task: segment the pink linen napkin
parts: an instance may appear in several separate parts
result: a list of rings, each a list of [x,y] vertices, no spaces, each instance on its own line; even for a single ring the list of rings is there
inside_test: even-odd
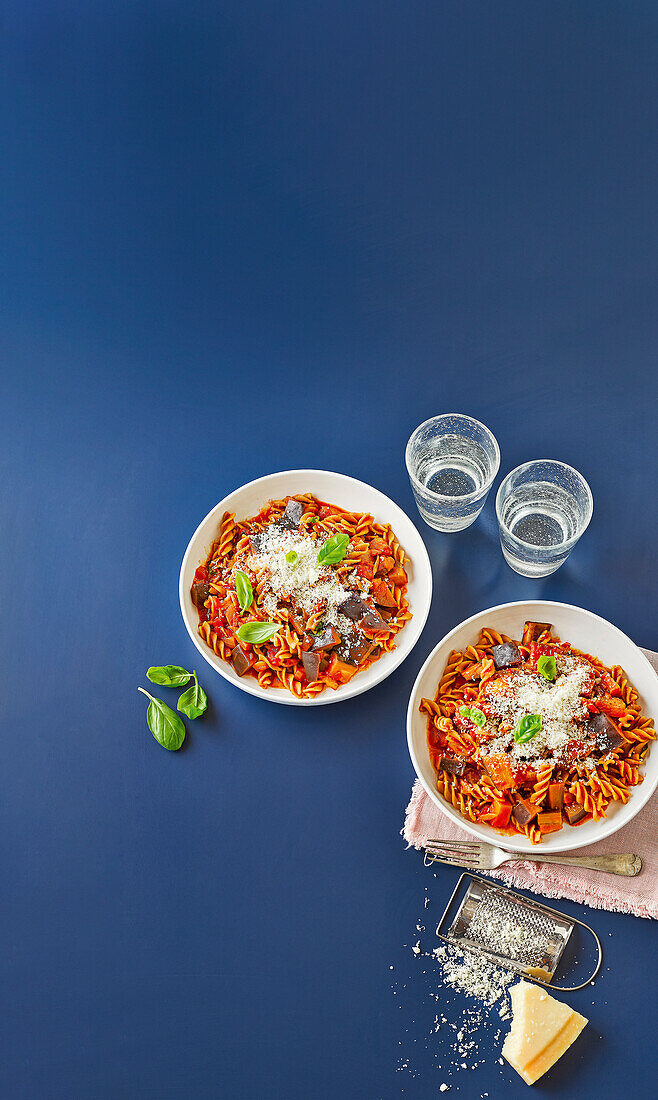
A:
[[[506,884],[554,898],[566,897],[589,906],[658,919],[658,798],[655,793],[645,807],[634,819],[611,837],[574,853],[578,855],[593,855],[613,853],[633,853],[642,857],[643,867],[638,877],[628,878],[581,868],[538,863],[525,859],[515,860],[485,874],[504,880]],[[471,835],[453,823],[430,799],[417,779],[406,812],[402,834],[408,845],[421,849],[428,838],[447,840],[473,839]],[[654,668],[658,673],[658,653],[643,650]],[[500,843],[504,848],[504,836]]]

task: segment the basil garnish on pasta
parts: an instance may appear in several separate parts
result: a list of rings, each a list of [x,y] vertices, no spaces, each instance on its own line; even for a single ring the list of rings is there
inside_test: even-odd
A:
[[[253,591],[251,582],[248,576],[240,570],[235,570],[235,587],[241,613],[244,613],[251,605],[253,601]]]
[[[269,622],[257,621],[253,621],[242,624],[238,629],[236,633],[237,638],[242,642],[250,644],[261,644],[270,640],[277,634],[282,624]]]
[[[337,533],[326,540],[321,547],[318,553],[317,558],[318,564],[325,565],[339,564],[345,556],[349,542],[349,536],[344,533]]]
[[[543,655],[538,658],[537,665],[537,671],[548,681],[554,681],[557,674],[557,667],[555,657],[551,656]]]
[[[540,714],[530,714],[522,717],[519,721],[514,731],[514,741],[518,744],[524,744],[531,740],[542,728],[542,718]]]
[[[482,710],[476,707],[460,706],[458,712],[460,716],[469,719],[480,728],[484,726],[486,718]]]

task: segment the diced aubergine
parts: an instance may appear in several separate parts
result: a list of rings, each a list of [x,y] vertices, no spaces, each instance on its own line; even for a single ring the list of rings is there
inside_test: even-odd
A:
[[[323,650],[327,650],[337,645],[341,639],[340,633],[331,625],[325,628],[320,634],[316,636],[312,647],[312,651],[317,652]]]
[[[312,682],[318,680],[321,656],[319,652],[302,651],[302,660],[305,674],[308,682]]]
[[[290,614],[289,619],[289,623],[293,630],[300,636],[304,634],[304,625],[302,621],[296,618],[294,614]]]
[[[305,508],[301,502],[291,499],[287,503],[283,514],[281,518],[281,525],[293,531],[298,528]]]
[[[587,810],[577,802],[575,802],[570,805],[564,807],[564,812],[568,819],[570,825],[575,825],[587,815]]]
[[[353,621],[358,621],[369,609],[366,603],[357,596],[350,596],[338,606],[338,611]]]
[[[231,661],[238,676],[242,676],[247,672],[250,667],[250,660],[238,644],[233,650],[231,654]]]
[[[369,610],[368,612],[359,622],[360,629],[372,631],[379,631],[388,629],[387,624],[379,615]]]
[[[209,594],[209,586],[207,582],[198,581],[193,583],[191,587],[191,598],[196,607],[202,607]]]
[[[451,775],[458,776],[462,776],[466,768],[465,762],[456,758],[440,757],[440,769]]]
[[[607,753],[619,747],[624,741],[623,736],[616,725],[606,714],[600,713],[591,716],[586,725],[587,731],[595,737],[597,750],[603,753]]]
[[[533,820],[537,813],[537,809],[527,800],[521,799],[513,806],[512,814],[517,823],[523,827]]]
[[[492,648],[492,656],[496,670],[508,669],[519,666],[522,662],[522,656],[518,647],[515,642],[508,642],[497,645]]]
[[[522,639],[522,645],[528,646],[539,638],[541,634],[552,629],[552,624],[544,622],[525,621]]]
[[[340,661],[352,665],[357,665],[367,658],[376,647],[374,642],[369,638],[362,634],[356,633],[343,638],[340,644],[336,647],[335,652]]]

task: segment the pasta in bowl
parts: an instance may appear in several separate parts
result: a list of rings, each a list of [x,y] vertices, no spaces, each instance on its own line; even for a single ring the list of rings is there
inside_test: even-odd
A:
[[[539,843],[551,850],[564,851],[585,846],[612,834],[638,812],[654,791],[658,780],[658,761],[650,749],[656,736],[653,717],[658,709],[658,678],[642,653],[616,628],[588,612],[566,605],[540,601],[495,607],[462,623],[437,646],[421,670],[409,702],[408,743],[416,771],[429,795],[456,823],[485,841],[495,842],[512,851],[529,852]]]
[[[393,502],[371,487],[346,476],[318,471],[291,471],[258,479],[222,500],[199,527],[189,545],[181,569],[180,602],[187,629],[204,658],[223,675],[245,690],[273,701],[305,705],[330,702],[361,693],[390,674],[411,649],[424,626],[431,595],[431,572],[425,548],[413,524]]]

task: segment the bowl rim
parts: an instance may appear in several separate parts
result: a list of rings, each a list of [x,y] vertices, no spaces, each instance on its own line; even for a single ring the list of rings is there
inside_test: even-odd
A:
[[[237,487],[220,499],[198,524],[185,549],[179,573],[179,603],[184,625],[195,647],[212,669],[234,686],[248,694],[272,703],[295,706],[321,706],[347,701],[375,687],[393,673],[411,653],[420,638],[430,611],[433,588],[432,568],[424,541],[416,525],[398,504],[376,487],[349,475],[334,471],[306,468],[270,472]],[[187,590],[184,577],[192,551],[201,530],[214,514],[226,510],[226,503],[236,495],[263,485],[275,478],[295,477],[302,478],[313,475],[320,475],[337,479],[337,485],[347,482],[378,497],[382,506],[393,509],[394,516],[399,513],[414,531],[418,541],[418,551],[412,558],[414,568],[423,579],[422,600],[407,626],[415,625],[415,636],[405,651],[399,646],[390,653],[393,659],[388,666],[380,659],[364,671],[376,670],[365,683],[359,681],[359,675],[336,691],[325,691],[310,699],[301,699],[284,689],[263,689],[252,677],[234,678],[224,663],[204,644],[190,621],[186,604]],[[391,526],[396,529],[395,518],[383,522],[391,522]]]
[[[635,651],[651,676],[656,677],[656,671],[640,648],[618,627],[602,617],[579,606],[558,601],[538,600],[520,600],[506,602],[481,610],[463,620],[448,632],[432,649],[419,671],[411,690],[407,711],[407,745],[416,775],[422,786],[433,802],[449,819],[479,840],[519,854],[519,858],[532,859],[532,851],[551,853],[565,852],[591,846],[609,837],[628,824],[640,811],[652,796],[658,785],[658,769],[651,782],[647,776],[643,783],[633,789],[628,805],[633,804],[632,813],[622,821],[616,821],[617,816],[598,822],[600,829],[596,837],[575,838],[560,842],[558,833],[551,835],[556,838],[550,845],[528,847],[527,837],[522,840],[499,833],[490,826],[470,822],[449,805],[425,782],[413,743],[413,721],[416,716],[420,683],[426,671],[440,649],[448,644],[451,638],[463,628],[487,615],[512,609],[539,605],[543,608],[564,609],[575,611],[596,623],[601,623],[618,635],[620,642],[625,643]]]

